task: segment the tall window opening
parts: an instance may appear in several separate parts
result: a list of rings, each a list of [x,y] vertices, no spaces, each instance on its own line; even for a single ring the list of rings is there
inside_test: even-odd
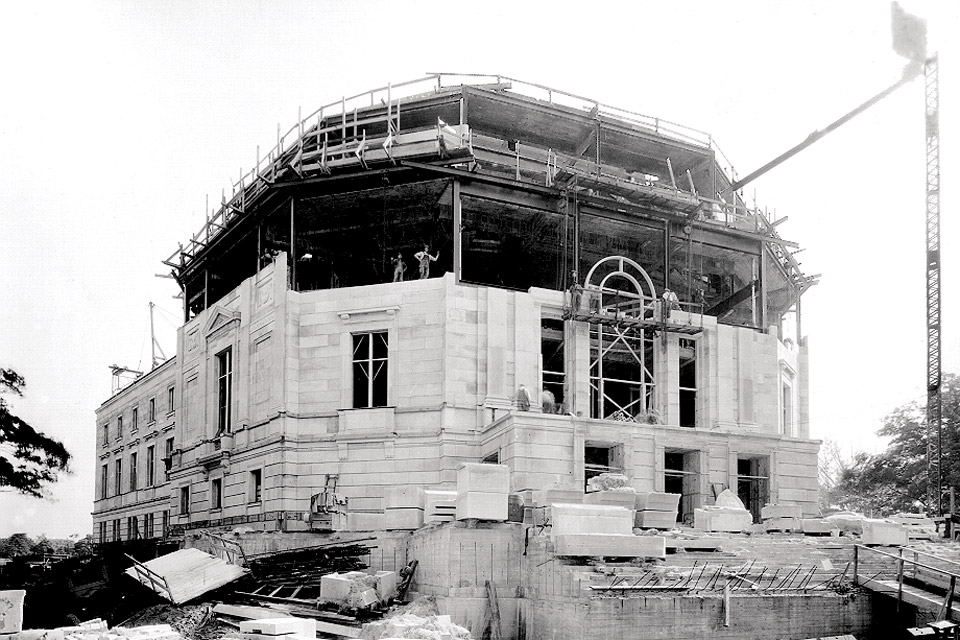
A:
[[[679,341],[679,427],[697,427],[697,344],[695,340],[682,337]]]
[[[639,327],[590,324],[591,365],[590,370],[591,404],[591,417],[596,418],[634,422],[655,422],[654,403],[654,341],[652,333]]]
[[[109,423],[104,423],[102,426],[102,441],[101,439],[102,446],[109,446]]]
[[[187,485],[180,488],[180,514],[184,515],[189,514],[190,510],[190,489],[189,485]]]
[[[122,436],[123,426],[123,417],[121,414],[117,419],[117,432],[116,439],[120,440]]]
[[[692,522],[695,508],[700,507],[701,498],[699,490],[700,464],[699,456],[700,452],[696,450],[670,449],[664,449],[664,491],[668,493],[679,494],[681,498],[678,507],[677,520],[681,522]]]
[[[120,495],[122,492],[122,460],[118,458],[115,462],[115,495]]]
[[[170,386],[167,391],[167,410],[168,414],[174,412],[175,408],[174,404],[175,388],[174,386]]]
[[[387,406],[388,400],[387,380],[388,376],[388,332],[353,333],[353,408],[363,408]]]
[[[155,447],[152,445],[146,448],[146,456],[147,486],[153,486],[155,483]]]
[[[131,492],[137,490],[137,468],[138,456],[136,452],[130,454],[129,488]]]
[[[102,544],[107,542],[107,534],[106,521],[102,521],[98,523],[98,542]]]
[[[217,429],[218,433],[230,433],[231,429],[232,381],[232,348],[228,348],[216,355],[217,365],[218,397],[218,416]]]
[[[148,423],[153,423],[156,419],[156,402],[155,398],[151,398],[148,403]]]
[[[222,503],[222,479],[216,478],[211,481],[211,509],[221,509]]]
[[[564,320],[544,317],[541,322],[541,354],[542,388],[546,397],[544,401],[544,412],[559,412],[565,401],[564,391],[565,383]],[[546,405],[547,393],[552,395],[554,402],[553,411]]]
[[[108,498],[108,468],[105,463],[101,468],[100,496],[102,500]]]
[[[261,502],[262,484],[262,470],[258,469],[250,471],[249,490],[249,498],[250,502]]]
[[[131,427],[131,431],[134,431],[138,429],[138,417],[139,419],[138,407],[132,407]]]

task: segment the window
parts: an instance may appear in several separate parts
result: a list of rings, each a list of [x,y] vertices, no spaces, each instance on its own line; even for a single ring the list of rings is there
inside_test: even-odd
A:
[[[155,398],[151,398],[148,403],[148,423],[152,423],[156,421],[155,404],[156,406]]]
[[[249,496],[250,502],[261,502],[262,480],[262,470],[258,469],[250,472],[249,491]]]
[[[138,429],[138,407],[133,407],[132,411],[131,426],[131,431],[134,431]]]
[[[102,521],[98,523],[98,542],[102,544],[103,543],[107,542],[107,536],[106,521]]]
[[[232,371],[232,351],[230,347],[216,355],[217,364],[218,402],[218,416],[217,429],[218,433],[229,433],[231,429]]]
[[[106,499],[108,496],[108,467],[105,463],[101,468],[100,489],[100,495],[101,499]]]
[[[763,455],[741,455],[737,458],[737,492],[746,509],[752,513],[755,522],[760,522],[761,514],[761,509],[769,500],[769,456]]]
[[[115,462],[115,495],[120,495],[122,492],[122,460],[118,458]]]
[[[102,426],[102,441],[101,439],[102,446],[108,446],[109,442],[109,423],[104,423]]]
[[[165,466],[165,477],[169,478],[169,473],[172,466],[172,458],[174,450],[174,437],[168,437],[165,442],[164,464]]]
[[[151,445],[152,446],[147,447],[146,454],[146,463],[147,481],[146,486],[150,487],[155,484],[155,447]]]
[[[211,481],[211,509],[220,509],[222,505],[222,479],[218,478]]]
[[[169,457],[172,456],[174,449],[174,439],[175,438],[171,437],[166,440],[165,445],[165,456]]]
[[[681,495],[678,507],[678,521],[685,522],[692,522],[694,515],[694,510],[702,506],[702,497],[700,493],[700,451],[680,449],[666,448],[664,452],[664,492]]]
[[[169,524],[170,514],[169,510],[164,510],[162,513],[162,529],[161,533],[162,537],[167,537],[169,528]]]
[[[138,454],[135,452],[130,454],[129,488],[130,491],[137,491],[137,461]]]
[[[127,520],[128,540],[135,540],[139,538],[139,520],[137,516],[129,516]]]
[[[367,333],[353,334],[353,408],[359,408],[380,407],[387,406],[388,352],[388,332],[371,332]]]
[[[696,341],[692,339],[680,338],[679,343],[679,427],[697,427],[697,376]]]
[[[564,323],[561,319],[543,318],[541,322],[541,354],[542,388],[544,392],[543,405],[543,412],[548,413],[559,412],[564,402],[565,365],[564,358]],[[552,394],[554,402],[552,407],[548,406],[549,397],[547,393]]]
[[[189,514],[190,510],[190,488],[188,484],[187,486],[181,487],[180,492],[180,514],[182,515]]]
[[[118,518],[113,520],[113,533],[112,537],[113,541],[121,541],[121,533],[120,528],[121,520]]]
[[[152,538],[154,535],[154,528],[155,522],[154,517],[154,513],[145,514],[144,519],[144,538]]]
[[[175,386],[170,386],[167,391],[167,403],[168,407],[167,410],[168,414],[175,412],[174,402],[174,398]]]
[[[116,439],[118,440],[122,438],[123,424],[123,417],[121,414],[117,419],[117,432]]]

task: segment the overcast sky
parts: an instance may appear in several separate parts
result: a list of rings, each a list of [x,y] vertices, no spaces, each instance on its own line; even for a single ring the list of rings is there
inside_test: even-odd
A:
[[[0,52],[3,62],[0,118],[0,366],[13,367],[27,379],[26,398],[12,400],[16,414],[65,443],[74,455],[73,472],[54,487],[49,501],[0,494],[0,537],[19,531],[56,537],[90,532],[95,462],[95,408],[110,396],[110,364],[146,369],[150,363],[148,301],[157,303],[156,332],[166,355],[173,355],[180,309],[175,282],[154,276],[169,271],[160,263],[203,224],[205,196],[214,202],[276,137],[277,124],[294,125],[299,105],[307,113],[342,96],[439,71],[498,73],[550,86],[710,132],[743,176],[897,80],[904,64],[890,49],[889,7],[881,1],[528,3],[489,1],[466,5],[447,2],[16,2],[0,7]],[[803,268],[823,280],[803,297],[803,330],[811,344],[811,435],[839,441],[847,452],[882,448],[874,434],[886,413],[904,402],[925,399],[924,133],[923,84],[917,80],[746,189],[747,195],[790,219],[778,228],[783,236],[801,242]],[[930,48],[941,51],[944,369],[960,372],[959,295],[957,183],[960,155],[958,124],[960,2],[904,0],[904,7],[930,20]]]

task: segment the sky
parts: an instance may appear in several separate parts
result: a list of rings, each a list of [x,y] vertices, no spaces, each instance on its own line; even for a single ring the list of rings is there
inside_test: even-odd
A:
[[[173,355],[181,307],[162,261],[203,224],[206,198],[213,202],[254,162],[257,150],[274,146],[278,122],[285,132],[298,117],[340,97],[438,72],[501,73],[710,132],[742,177],[899,79],[903,63],[890,49],[890,8],[875,0],[596,2],[443,2],[178,2],[180,1],[4,3],[0,11],[0,56],[4,62],[0,120],[0,366],[12,367],[27,379],[24,398],[9,398],[17,415],[66,444],[74,456],[71,469],[42,501],[0,492],[0,537],[20,531],[54,537],[90,533],[95,463],[95,410],[111,393],[111,363],[145,371],[151,365],[148,302],[157,303],[156,335],[167,356]],[[821,282],[803,296],[803,330],[810,344],[810,436],[837,441],[845,453],[883,450],[875,433],[888,411],[926,396],[924,197],[925,181],[923,84],[915,81],[746,188],[747,199],[789,218],[777,229],[805,249],[798,257],[807,273],[821,273]],[[956,175],[960,164],[957,98],[960,93],[960,4],[950,0],[902,0],[906,9],[929,20],[929,50],[940,52],[944,371],[960,372],[960,253],[951,250],[960,240]]]

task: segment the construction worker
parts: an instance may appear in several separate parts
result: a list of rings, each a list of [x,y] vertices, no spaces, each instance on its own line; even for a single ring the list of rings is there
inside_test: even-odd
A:
[[[402,258],[402,255],[399,251],[396,258],[392,260],[392,264],[394,265],[393,282],[403,282],[406,269],[406,265]]]
[[[439,254],[439,250],[436,256],[431,256],[429,253],[429,246],[425,244],[423,251],[417,252],[414,257],[419,261],[419,271],[420,279],[425,279],[429,278],[430,262],[438,260]]]

